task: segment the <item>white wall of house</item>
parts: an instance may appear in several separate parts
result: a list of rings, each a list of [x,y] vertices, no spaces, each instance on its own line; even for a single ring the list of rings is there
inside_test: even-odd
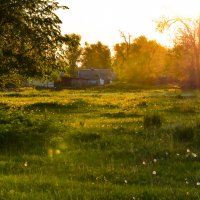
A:
[[[54,88],[54,82],[45,82],[37,81],[33,81],[32,84],[34,86],[44,87],[49,88]]]

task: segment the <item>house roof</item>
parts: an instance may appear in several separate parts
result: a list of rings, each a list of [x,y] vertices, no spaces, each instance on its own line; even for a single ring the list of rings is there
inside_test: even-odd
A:
[[[81,69],[79,70],[78,71],[78,76],[79,78],[90,79],[94,80],[99,79],[108,80],[112,80],[116,77],[115,76],[112,70],[110,69]]]
[[[100,78],[98,72],[94,69],[80,69],[82,70],[78,70],[78,78],[90,79],[94,79],[95,80]]]

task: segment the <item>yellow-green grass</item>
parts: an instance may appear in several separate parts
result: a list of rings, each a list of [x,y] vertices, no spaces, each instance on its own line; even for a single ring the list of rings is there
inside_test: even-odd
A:
[[[46,91],[26,90],[19,92],[0,93],[0,199],[105,199],[200,199],[200,93],[196,91],[182,91],[178,89],[140,89],[128,87],[122,89],[110,86],[106,88],[93,88],[81,90]]]

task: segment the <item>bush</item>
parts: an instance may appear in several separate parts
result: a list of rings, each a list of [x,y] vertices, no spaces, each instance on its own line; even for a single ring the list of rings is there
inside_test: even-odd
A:
[[[153,127],[154,128],[158,128],[162,126],[162,118],[159,114],[155,113],[151,114],[149,114],[144,116],[144,120],[143,122],[144,128],[149,128]]]
[[[179,125],[181,126],[178,126],[174,129],[173,134],[173,139],[179,141],[184,142],[188,142],[193,140],[195,134],[194,127],[188,126],[190,127],[188,127],[184,125]]]
[[[56,134],[57,134],[59,130],[59,126],[58,128],[55,123],[49,120],[43,120],[35,118],[30,114],[26,113],[22,111],[12,111],[8,111],[0,112],[0,150],[3,151],[29,151],[29,152],[33,150],[31,149],[40,150],[38,149],[43,150],[49,145],[50,138],[51,138]]]

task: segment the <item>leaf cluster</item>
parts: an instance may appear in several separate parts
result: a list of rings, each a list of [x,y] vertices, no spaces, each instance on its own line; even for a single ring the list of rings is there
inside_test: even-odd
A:
[[[59,56],[59,50],[61,47],[63,37],[61,36],[60,27],[61,21],[54,11],[63,8],[68,8],[59,5],[59,3],[55,0],[22,0],[18,1],[14,0],[0,0],[0,50],[1,54],[0,59],[0,75],[4,75],[11,72],[20,74],[24,76],[34,77],[35,76],[41,76],[48,73],[52,68],[55,63],[56,57]]]

